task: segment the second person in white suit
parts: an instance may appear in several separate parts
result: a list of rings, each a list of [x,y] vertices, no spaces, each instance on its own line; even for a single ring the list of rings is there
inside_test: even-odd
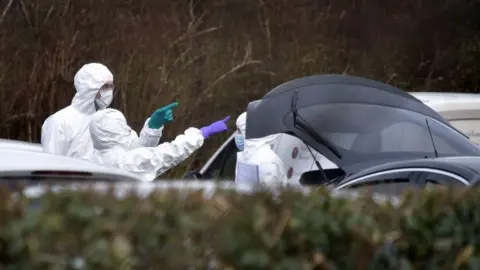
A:
[[[242,184],[248,183],[252,184],[279,185],[284,186],[287,184],[286,171],[283,163],[279,156],[272,150],[273,146],[280,140],[280,134],[275,134],[261,138],[251,139],[245,139],[246,129],[246,123],[247,113],[245,112],[238,117],[236,122],[237,128],[237,133],[235,136],[235,142],[239,151],[237,155],[236,176],[235,183]]]

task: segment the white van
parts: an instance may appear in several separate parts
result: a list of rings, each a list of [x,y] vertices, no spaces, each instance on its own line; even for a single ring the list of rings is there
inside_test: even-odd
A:
[[[410,94],[414,96],[440,114],[456,128],[468,136],[475,143],[480,144],[480,94],[460,93],[450,93],[428,92],[410,92]]]

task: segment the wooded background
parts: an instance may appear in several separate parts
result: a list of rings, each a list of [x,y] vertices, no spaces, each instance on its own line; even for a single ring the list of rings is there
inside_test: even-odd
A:
[[[39,142],[41,124],[46,117],[69,104],[74,94],[73,76],[82,65],[89,62],[102,62],[111,69],[115,79],[116,95],[112,106],[124,112],[130,124],[138,131],[146,119],[154,110],[176,100],[181,105],[174,110],[175,121],[165,129],[163,140],[169,140],[190,126],[199,127],[230,114],[232,131],[236,116],[244,111],[248,102],[259,97],[276,85],[292,79],[313,74],[336,73],[352,74],[387,82],[407,90],[479,92],[480,48],[480,1],[456,0],[298,0],[214,0],[180,1],[152,0],[1,0],[0,11],[0,137]],[[204,161],[228,134],[209,141],[195,156]]]

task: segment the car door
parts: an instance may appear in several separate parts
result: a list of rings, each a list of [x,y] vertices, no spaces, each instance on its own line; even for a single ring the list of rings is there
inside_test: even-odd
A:
[[[396,169],[383,171],[374,173],[344,182],[335,188],[337,190],[349,189],[368,190],[377,193],[389,195],[399,195],[407,189],[419,188],[418,179],[422,172],[423,171],[413,168],[406,168],[402,169]]]
[[[452,187],[450,186],[457,187],[465,187],[470,185],[469,181],[463,177],[459,175],[449,172],[437,169],[431,169],[427,170],[419,177],[418,182],[421,187],[439,186],[437,185]]]
[[[274,152],[280,157],[284,164],[288,179],[293,183],[297,183],[300,177],[303,172],[312,170],[315,165],[312,157],[305,144],[299,139],[293,136],[286,134],[281,134],[279,140],[273,147]],[[236,147],[234,140],[234,133],[226,141],[205,164],[203,168],[200,170],[199,175],[202,179],[214,179],[233,180],[235,177],[235,173],[236,159],[238,150]],[[327,159],[320,155],[315,150],[311,149],[316,156],[317,160],[326,168],[336,168],[336,165],[332,163]]]
[[[233,181],[235,178],[235,171],[237,155],[238,150],[235,144],[235,140],[234,139],[235,133],[233,133],[206,163],[199,173],[202,179],[209,179],[228,180]]]

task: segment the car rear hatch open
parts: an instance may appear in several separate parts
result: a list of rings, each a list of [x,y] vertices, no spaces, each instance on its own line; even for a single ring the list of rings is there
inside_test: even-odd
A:
[[[302,78],[282,84],[265,95],[262,99],[252,102],[248,105],[246,139],[259,138],[278,133],[287,133],[297,137],[333,162],[347,174],[354,173],[371,166],[394,160],[464,155],[479,156],[480,150],[446,120],[436,112],[408,93],[389,85],[366,79],[343,75],[321,75]]]

